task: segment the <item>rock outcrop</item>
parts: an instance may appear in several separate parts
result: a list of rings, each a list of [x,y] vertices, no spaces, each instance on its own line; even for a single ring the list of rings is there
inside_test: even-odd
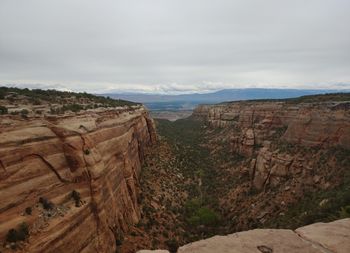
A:
[[[237,102],[208,106],[209,105],[198,106],[193,113],[194,117],[202,119],[208,122],[211,126],[218,127],[225,127],[232,126],[240,129],[242,134],[239,143],[243,146],[250,146],[256,144],[262,144],[264,140],[273,135],[278,128],[284,128],[283,137],[288,142],[301,144],[309,146],[341,146],[350,149],[350,102],[306,103],[297,104],[285,102],[270,102],[248,101],[246,102]]]
[[[210,253],[214,252],[231,253],[315,253],[345,253],[350,252],[350,219],[345,219],[327,223],[317,223],[296,229],[295,231],[283,229],[258,229],[232,234],[225,236],[217,236],[185,245],[178,249],[177,253]],[[168,252],[166,251],[138,251],[141,252]]]
[[[227,129],[225,138],[229,140],[232,152],[253,160],[249,169],[252,177],[252,185],[260,191],[269,184],[274,186],[287,177],[297,173],[307,173],[308,164],[302,161],[302,157],[293,156],[286,150],[281,149],[297,145],[309,148],[326,149],[335,148],[350,149],[350,101],[314,103],[294,103],[290,101],[241,101],[215,105],[206,105],[200,106],[194,110],[193,117],[204,121],[213,128]],[[283,144],[270,146],[278,141]]]
[[[0,189],[1,193],[0,210],[0,252],[12,252],[14,247],[19,252],[114,252],[123,232],[128,230],[128,226],[138,222],[140,215],[138,204],[139,176],[145,148],[157,140],[153,122],[143,107],[129,109],[90,110],[72,116],[49,116],[42,118],[22,118],[18,116],[0,116]],[[14,243],[5,242],[9,229],[18,229],[20,224],[29,228],[29,237],[24,242]]]

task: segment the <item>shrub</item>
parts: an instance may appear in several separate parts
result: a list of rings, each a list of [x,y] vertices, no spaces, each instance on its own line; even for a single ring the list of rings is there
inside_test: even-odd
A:
[[[40,197],[39,199],[39,203],[41,203],[42,204],[44,209],[46,210],[50,210],[53,209],[53,205],[54,206],[52,202],[51,202],[47,199],[43,197]]]
[[[186,202],[185,207],[185,214],[187,218],[187,222],[191,225],[195,226],[204,225],[209,226],[213,226],[217,224],[219,220],[219,216],[212,210],[206,207],[202,207],[199,199],[193,199],[191,200]]]
[[[24,222],[19,225],[18,230],[14,229],[14,228],[9,230],[6,236],[6,241],[11,242],[23,241],[28,237],[29,233],[29,227],[27,223]]]
[[[28,115],[29,111],[26,109],[22,109],[20,113],[21,113],[22,116]]]
[[[169,236],[168,232],[164,230],[162,233],[165,238],[168,238]]]
[[[8,109],[4,106],[0,106],[0,115],[8,114]]]
[[[85,149],[84,151],[85,155],[89,155],[90,154],[90,150],[89,149]]]
[[[124,237],[122,233],[118,233],[116,236],[116,244],[117,246],[121,246],[123,244],[124,238]]]
[[[24,240],[28,237],[29,233],[29,227],[27,223],[24,222],[20,224],[18,230],[18,239],[23,241]]]
[[[187,215],[191,215],[195,213],[201,206],[201,201],[197,198],[189,200],[185,204],[185,211]]]
[[[219,220],[218,216],[215,212],[210,209],[205,207],[202,207],[198,209],[194,215],[189,218],[189,220],[188,220],[191,225],[200,225],[213,226],[217,224]]]
[[[344,218],[350,218],[350,205],[344,207],[342,207],[339,213],[339,217],[343,219]]]
[[[17,230],[15,229],[10,229],[7,234],[6,237],[6,241],[11,242],[16,242],[17,240]]]
[[[78,104],[71,104],[69,105],[65,105],[62,107],[63,111],[69,110],[73,112],[79,112],[80,110],[84,110],[84,107],[82,105]]]
[[[179,246],[178,247],[178,243],[175,239],[172,239],[168,240],[165,242],[168,247],[168,249],[170,252],[171,253],[176,253]]]
[[[30,207],[26,207],[25,209],[25,213],[29,215],[33,214],[32,213],[32,208]]]
[[[78,192],[74,190],[71,192],[71,197],[73,198],[75,202],[75,206],[78,207],[80,206],[81,197],[79,192]]]

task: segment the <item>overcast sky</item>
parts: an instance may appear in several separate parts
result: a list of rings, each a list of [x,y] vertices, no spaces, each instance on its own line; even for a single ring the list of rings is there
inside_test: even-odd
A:
[[[0,84],[16,84],[21,86],[66,89],[92,92],[121,91],[165,92],[175,93],[212,90],[226,88],[253,87],[326,88],[350,88],[350,0],[344,0],[122,0],[0,0]]]

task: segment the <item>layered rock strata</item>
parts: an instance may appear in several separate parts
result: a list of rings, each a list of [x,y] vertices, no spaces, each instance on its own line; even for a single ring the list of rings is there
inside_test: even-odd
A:
[[[138,222],[140,215],[137,199],[139,186],[139,176],[145,148],[157,140],[153,121],[143,107],[131,109],[91,110],[72,116],[52,116],[38,119],[15,116],[1,116],[0,127],[0,236],[2,252],[12,251],[9,246],[20,252],[115,252],[117,242],[128,226]],[[5,243],[9,230],[17,227],[24,222],[29,227],[29,236],[25,242],[13,243]]]
[[[249,149],[256,144],[261,145],[265,139],[275,133],[276,128],[286,128],[283,138],[292,143],[297,143],[310,146],[321,146],[325,147],[334,146],[341,146],[346,148],[350,148],[350,102],[307,103],[296,104],[284,102],[265,102],[236,102],[207,106],[209,105],[198,106],[193,113],[194,117],[203,119],[208,122],[211,126],[218,127],[223,127],[232,126],[241,129],[241,135],[238,142],[241,146],[242,150]]]
[[[193,117],[203,120],[213,128],[229,129],[228,133],[225,137],[231,146],[232,152],[251,159],[250,172],[252,179],[252,185],[259,190],[263,189],[267,184],[276,185],[292,174],[299,173],[308,173],[308,161],[299,156],[292,156],[286,150],[282,150],[283,145],[275,145],[271,148],[271,144],[277,141],[286,143],[290,145],[297,145],[310,148],[325,149],[335,148],[350,149],[350,102],[297,103],[278,101],[274,102],[266,101],[245,101],[214,105],[206,105],[200,106],[194,110]]]

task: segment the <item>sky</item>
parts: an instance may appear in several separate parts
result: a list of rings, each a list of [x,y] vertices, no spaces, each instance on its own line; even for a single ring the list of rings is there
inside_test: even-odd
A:
[[[0,85],[34,88],[55,88],[61,90],[84,91],[97,93],[114,92],[140,92],[176,94],[180,93],[203,92],[228,88],[245,88],[250,87],[269,88],[334,89],[350,89],[350,0],[157,0],[0,0]]]

